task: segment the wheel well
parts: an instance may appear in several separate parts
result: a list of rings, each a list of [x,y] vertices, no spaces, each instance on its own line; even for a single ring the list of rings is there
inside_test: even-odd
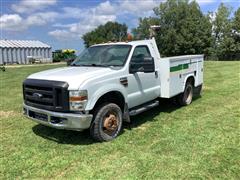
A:
[[[191,77],[188,77],[186,83],[189,82],[193,85],[194,88],[195,80],[193,76],[189,76]]]
[[[111,103],[115,103],[116,104],[121,108],[122,112],[124,111],[125,101],[125,99],[123,95],[121,95],[123,94],[117,91],[112,91],[110,92],[109,92],[100,97],[97,101],[93,109],[97,108],[100,105],[107,102]]]

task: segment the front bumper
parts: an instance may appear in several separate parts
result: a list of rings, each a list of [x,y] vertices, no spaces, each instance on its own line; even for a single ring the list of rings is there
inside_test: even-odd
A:
[[[60,129],[76,130],[79,131],[89,128],[92,120],[92,115],[90,114],[84,114],[70,113],[66,113],[54,112],[36,108],[23,104],[23,112],[25,116],[38,123],[55,128]]]

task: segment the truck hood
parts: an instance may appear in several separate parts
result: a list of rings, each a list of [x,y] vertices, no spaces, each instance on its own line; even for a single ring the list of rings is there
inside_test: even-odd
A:
[[[28,77],[30,79],[50,80],[59,81],[63,81],[68,83],[69,84],[69,88],[70,90],[74,90],[78,89],[81,84],[82,84],[87,80],[91,78],[103,76],[113,72],[114,70],[110,69],[112,68],[100,67],[62,67],[64,68],[59,68],[43,71],[33,74]]]

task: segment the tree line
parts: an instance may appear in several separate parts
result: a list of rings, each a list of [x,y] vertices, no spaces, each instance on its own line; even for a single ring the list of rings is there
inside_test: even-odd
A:
[[[155,25],[159,25],[160,27],[156,32],[155,37],[161,56],[172,56],[190,54],[204,54],[206,59],[217,60],[240,60],[240,7],[234,13],[231,8],[222,3],[220,4],[216,12],[211,12],[204,14],[201,10],[199,5],[196,1],[182,0],[167,0],[166,2],[158,4],[160,6],[153,8],[154,16],[150,17],[140,18],[139,21],[138,26],[132,30],[133,40],[148,39],[150,26]],[[112,41],[125,41],[128,37],[128,28],[126,24],[122,24],[115,22],[108,22],[104,25],[101,25],[94,30],[83,35],[83,38],[86,48],[94,44]]]

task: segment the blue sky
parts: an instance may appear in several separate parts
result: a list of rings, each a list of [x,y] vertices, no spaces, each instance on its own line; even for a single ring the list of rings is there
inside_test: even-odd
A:
[[[83,34],[92,30],[98,26],[98,25],[106,23],[108,21],[115,21],[127,24],[130,30],[137,25],[139,17],[144,17],[153,15],[152,9],[165,0],[86,0],[0,0],[0,17],[1,39],[37,40],[42,41],[50,45],[55,49],[68,48],[72,48],[80,51],[84,46],[81,38]],[[234,9],[233,11],[240,7],[240,0],[197,0],[203,12],[206,13],[209,11],[215,12],[220,3],[223,2]]]

